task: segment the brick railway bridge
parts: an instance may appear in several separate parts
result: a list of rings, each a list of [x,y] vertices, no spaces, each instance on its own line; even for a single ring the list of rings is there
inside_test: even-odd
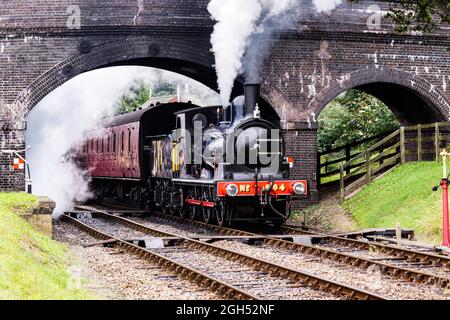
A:
[[[397,116],[403,125],[448,120],[450,97],[450,55],[446,50],[450,45],[449,31],[444,29],[429,35],[406,34],[400,35],[394,32],[391,22],[382,15],[395,1],[359,1],[355,3],[345,2],[330,14],[318,14],[313,8],[310,0],[304,0],[297,26],[283,33],[273,49],[272,55],[265,64],[262,98],[280,117],[284,126],[288,152],[297,158],[296,177],[307,178],[311,183],[311,201],[317,200],[317,130],[316,119],[323,108],[338,95],[353,87],[366,92],[385,102]],[[213,25],[206,8],[209,0],[64,0],[52,1],[36,0],[28,2],[8,0],[0,8],[0,149],[23,149],[27,113],[42,99],[53,90],[75,76],[94,69],[122,65],[139,65],[171,70],[197,80],[213,89],[217,88],[209,39]],[[0,159],[0,190],[24,190],[24,175],[8,171],[11,159],[4,155]],[[236,86],[234,95],[240,94],[240,86]]]

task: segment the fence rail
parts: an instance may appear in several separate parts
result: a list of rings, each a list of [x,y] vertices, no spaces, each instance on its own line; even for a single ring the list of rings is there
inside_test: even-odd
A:
[[[339,147],[323,151],[318,153],[318,180],[319,184],[327,184],[326,180],[330,180],[327,182],[335,182],[339,181],[340,164],[346,163],[355,156],[359,154],[369,143],[378,141],[393,132],[392,131],[364,139]],[[353,167],[349,167],[346,170],[348,174]],[[359,164],[353,164],[353,166],[357,166]]]
[[[379,178],[400,164],[409,161],[439,161],[439,155],[442,147],[447,147],[450,142],[450,122],[442,122],[438,123],[403,127],[389,134],[368,148],[353,156],[344,163],[340,163],[339,170],[329,171],[334,173],[339,172],[340,197],[342,201],[351,197],[359,191],[363,186],[372,181]],[[339,163],[337,160],[333,163]]]

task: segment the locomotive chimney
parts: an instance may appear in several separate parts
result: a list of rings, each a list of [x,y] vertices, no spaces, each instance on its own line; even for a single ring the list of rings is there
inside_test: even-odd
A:
[[[260,92],[260,84],[246,84],[244,85],[245,107],[245,116],[253,116],[256,106],[259,102]]]

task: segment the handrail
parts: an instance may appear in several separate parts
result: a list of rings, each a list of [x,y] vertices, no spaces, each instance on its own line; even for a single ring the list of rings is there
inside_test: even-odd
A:
[[[327,149],[323,151],[317,153],[322,156],[327,154],[334,153],[335,153],[339,151],[344,150],[349,147],[351,148],[351,147],[363,144],[379,138],[384,137],[392,131],[388,131],[378,135],[363,139],[355,141],[351,143],[331,149]]]

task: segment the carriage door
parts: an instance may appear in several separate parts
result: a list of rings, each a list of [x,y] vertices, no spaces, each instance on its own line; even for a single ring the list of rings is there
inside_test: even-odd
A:
[[[186,146],[186,137],[185,114],[181,114],[177,116],[176,125],[176,130],[173,131],[172,136],[172,163],[174,167],[174,173],[176,177],[181,177],[186,176],[186,157],[187,153]]]

